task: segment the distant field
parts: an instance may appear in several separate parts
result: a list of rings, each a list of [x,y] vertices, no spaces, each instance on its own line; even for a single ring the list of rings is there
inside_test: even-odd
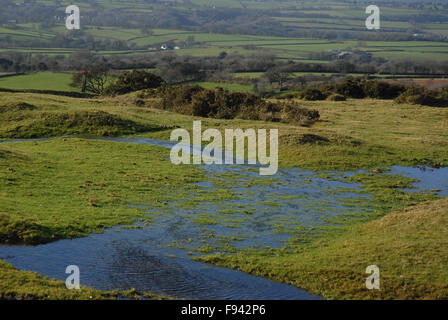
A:
[[[300,77],[308,75],[315,75],[328,77],[333,75],[346,76],[357,77],[361,77],[366,76],[366,74],[358,73],[348,73],[344,74],[340,73],[316,72],[293,72],[289,73],[290,77]],[[256,79],[262,77],[264,73],[262,72],[238,72],[233,74],[233,78],[243,78]],[[373,74],[368,75],[380,78],[389,78],[396,77],[411,78],[407,75],[398,75],[400,74],[395,75]],[[420,80],[424,82],[429,81],[439,81],[437,82],[448,80],[448,79],[425,79],[427,78],[421,79],[415,77],[414,80]]]
[[[150,48],[160,48],[155,44],[167,42],[171,40],[175,41],[184,40],[190,36],[194,36],[196,41],[200,38],[204,38],[191,48],[183,48],[174,52],[178,54],[187,54],[197,56],[218,56],[221,52],[247,54],[256,54],[260,53],[277,55],[278,59],[309,63],[327,63],[330,61],[310,59],[310,55],[317,53],[327,52],[334,49],[345,50],[361,50],[373,54],[373,56],[391,59],[434,60],[448,60],[448,43],[421,41],[403,42],[405,41],[373,42],[362,43],[357,41],[325,41],[313,39],[303,39],[277,38],[273,40],[262,40],[255,38],[244,38],[246,36],[234,35],[234,40],[224,41],[211,40],[217,34],[176,33],[175,31],[169,35],[143,37],[128,41],[145,46],[146,50],[141,50],[137,52],[149,52]],[[6,48],[0,48],[0,52],[16,51],[35,54],[66,55],[73,53],[77,49],[65,48],[33,48],[10,47]],[[112,51],[99,51],[99,53],[107,55],[118,54],[128,54],[136,51],[130,50],[116,50]],[[207,42],[206,37],[211,38]],[[230,35],[219,35],[227,37]]]
[[[46,72],[44,73],[37,73],[0,78],[0,88],[15,89],[27,89],[46,90],[69,91],[77,91],[77,89],[69,86],[71,79],[71,74],[67,73],[54,73]],[[196,84],[208,89],[219,87],[232,91],[245,92],[252,92],[252,86],[250,85],[235,84],[229,83],[207,82],[192,82],[188,84],[192,85]]]
[[[75,91],[76,89],[68,85],[71,81],[71,74],[67,73],[35,73],[31,74],[0,78],[0,88],[17,89],[28,89],[47,90],[70,91]]]
[[[448,60],[448,42],[412,41],[377,41],[361,42],[348,40],[342,41],[335,37],[330,40],[314,37],[312,32],[328,32],[339,31],[348,36],[355,34],[373,34],[364,26],[366,4],[332,1],[300,1],[288,0],[280,1],[268,0],[264,1],[244,0],[206,0],[141,2],[112,0],[79,3],[81,10],[90,12],[108,8],[119,9],[123,12],[150,12],[154,10],[168,7],[181,10],[195,10],[215,8],[258,9],[287,30],[309,31],[310,35],[295,37],[264,36],[232,33],[224,34],[213,32],[200,32],[184,30],[180,27],[169,29],[152,28],[148,29],[82,25],[82,31],[85,36],[92,36],[95,40],[124,41],[129,45],[139,46],[142,51],[151,48],[159,48],[161,44],[168,42],[181,43],[194,36],[194,44],[183,48],[175,53],[201,56],[208,55],[215,56],[222,52],[247,54],[268,53],[277,55],[279,59],[317,63],[329,62],[317,59],[315,54],[335,49],[346,50],[362,50],[387,59]],[[445,22],[448,17],[448,9],[440,5],[422,4],[414,8],[396,4],[392,6],[381,3],[381,30],[379,34],[409,35],[416,32],[415,40],[419,40],[420,34],[448,35],[448,26]],[[9,39],[9,46],[3,45],[0,51],[16,51],[47,54],[70,54],[75,49],[67,48],[26,48],[15,43],[38,40],[46,44],[57,34],[67,33],[63,22],[45,28],[40,23],[19,23],[14,27],[0,27],[0,42]],[[415,22],[412,17],[425,17],[423,16],[440,17],[430,22]],[[117,51],[99,51],[103,54],[131,53],[133,50]],[[46,0],[36,0],[36,2],[49,5],[54,2]],[[61,5],[68,5],[70,1],[61,1]],[[23,3],[23,0],[17,0],[16,3]]]
[[[230,91],[239,92],[253,92],[253,89],[251,85],[247,85],[228,83],[208,82],[193,82],[188,84],[196,84],[201,86],[204,88],[209,89],[213,89],[219,87],[223,88]]]
[[[398,80],[393,80],[410,85],[417,85],[422,86],[429,89],[433,89],[448,88],[448,79],[402,79]]]

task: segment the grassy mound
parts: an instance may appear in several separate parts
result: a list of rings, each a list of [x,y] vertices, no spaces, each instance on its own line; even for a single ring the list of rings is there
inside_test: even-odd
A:
[[[23,102],[17,102],[15,103],[10,103],[2,105],[0,105],[0,113],[13,112],[17,112],[30,110],[34,110],[37,108],[36,107],[30,104]]]
[[[219,265],[235,268],[243,271],[289,283],[322,295],[326,298],[341,299],[349,298],[362,299],[448,299],[448,278],[445,268],[448,264],[448,198],[415,205],[387,215],[380,219],[354,227],[348,232],[334,239],[321,240],[309,245],[289,251],[278,249],[262,252],[253,251],[231,256],[218,255],[205,258],[203,260]],[[377,265],[380,269],[381,290],[367,290],[365,284],[366,266]]]
[[[82,111],[84,112],[62,113],[50,113],[46,112],[32,118],[32,120],[24,124],[20,124],[14,127],[0,133],[1,136],[7,138],[28,138],[47,137],[65,135],[102,136],[113,136],[137,133],[140,132],[155,131],[162,128],[154,126],[140,124],[103,111]]]

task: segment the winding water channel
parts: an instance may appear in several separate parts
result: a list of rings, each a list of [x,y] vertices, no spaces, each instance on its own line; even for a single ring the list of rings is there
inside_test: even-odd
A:
[[[197,253],[193,250],[199,245],[206,244],[215,249],[230,245],[234,248],[260,247],[283,247],[300,227],[317,226],[330,218],[361,211],[368,213],[372,208],[354,205],[348,200],[362,198],[367,201],[370,195],[354,192],[361,189],[358,184],[322,178],[308,171],[296,168],[280,170],[274,179],[259,176],[258,171],[242,165],[212,165],[204,167],[207,176],[222,180],[225,188],[230,189],[239,197],[218,201],[203,201],[201,205],[184,208],[178,203],[169,203],[169,210],[156,209],[138,204],[128,204],[142,207],[155,215],[149,225],[143,224],[131,229],[120,226],[108,229],[103,233],[72,240],[63,240],[36,246],[0,246],[0,257],[20,269],[33,271],[62,280],[66,280],[65,268],[69,265],[78,265],[81,272],[81,284],[104,290],[118,289],[123,290],[134,288],[141,292],[145,291],[186,299],[320,299],[316,296],[292,286],[249,275],[238,271],[213,266],[192,260]],[[400,174],[420,180],[411,191],[431,191],[448,197],[448,168],[438,169],[423,168],[391,167],[391,174]],[[149,144],[169,148],[174,144],[170,142],[143,138],[112,138],[107,140],[111,143],[128,143]],[[195,185],[205,192],[217,187],[210,182]],[[225,185],[225,174],[231,174],[235,179],[231,185]],[[195,223],[195,218],[205,216],[210,222]],[[222,223],[213,222],[226,216]]]

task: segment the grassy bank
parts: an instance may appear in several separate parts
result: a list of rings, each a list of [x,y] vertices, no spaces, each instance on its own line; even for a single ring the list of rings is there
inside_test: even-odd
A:
[[[167,299],[167,297],[160,296],[149,293],[139,293],[133,290],[123,292],[115,291],[100,291],[85,287],[78,290],[67,290],[65,286],[64,282],[41,276],[34,272],[20,271],[9,264],[0,260],[0,300],[6,299],[9,300],[108,300],[121,298],[132,299]]]
[[[249,251],[227,256],[223,255],[209,256],[201,260],[222,266],[234,268],[257,275],[292,284],[331,299],[448,299],[448,278],[444,269],[448,262],[448,199],[442,200],[427,202],[391,213],[378,220],[352,227],[349,231],[339,236],[327,239],[322,239],[306,246],[297,247],[291,250]],[[380,268],[381,290],[367,290],[365,286],[365,268],[370,265],[376,265]]]

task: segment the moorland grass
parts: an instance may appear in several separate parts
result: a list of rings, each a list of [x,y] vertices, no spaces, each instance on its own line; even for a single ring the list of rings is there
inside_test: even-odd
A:
[[[446,218],[437,221],[434,228],[426,228],[424,224],[432,225],[437,218],[446,216],[446,202],[430,202],[414,208],[424,216],[420,220],[410,219],[398,232],[387,223],[380,229],[378,222],[360,223],[386,216],[378,221],[388,221],[388,212],[433,199],[433,195],[411,194],[398,190],[408,186],[411,181],[381,172],[390,165],[443,165],[448,163],[448,109],[396,103],[384,100],[350,100],[339,102],[298,102],[321,113],[321,121],[308,126],[301,126],[253,121],[194,118],[203,120],[203,128],[278,128],[280,133],[280,166],[298,166],[316,171],[369,169],[376,174],[359,174],[350,179],[362,184],[364,189],[373,195],[372,202],[378,205],[376,213],[370,216],[344,217],[332,222],[344,225],[312,237],[296,234],[297,239],[291,242],[292,251],[276,250],[246,252],[234,255],[208,258],[208,262],[229,266],[296,285],[330,298],[397,298],[446,297],[446,278],[441,272],[446,245]],[[149,204],[154,209],[175,198],[187,201],[191,183],[201,179],[202,171],[194,166],[175,166],[166,160],[169,150],[151,146],[126,144],[78,138],[57,138],[47,141],[0,144],[0,234],[2,243],[41,243],[63,238],[80,237],[118,224],[129,224],[139,219],[149,221],[142,209],[128,206],[129,203]],[[23,132],[34,132],[36,137],[42,134],[36,128],[42,119],[42,114],[56,116],[101,112],[159,130],[127,131],[134,135],[168,140],[173,125],[191,130],[194,117],[156,110],[152,99],[145,100],[146,107],[136,107],[137,93],[113,98],[83,99],[28,93],[0,93],[0,104],[7,107],[0,115],[1,128],[0,139],[9,139],[4,128],[24,127]],[[26,298],[26,292],[31,292],[30,297],[42,298],[45,294],[38,294],[27,286],[26,281],[43,281],[42,288],[50,284],[41,277],[20,272],[2,262],[2,273],[8,279],[0,291],[8,293],[7,298]],[[384,272],[384,292],[366,292],[362,287],[365,266],[377,263]],[[70,134],[85,136],[82,126],[74,126]],[[198,223],[217,223],[204,216],[198,218]],[[409,268],[408,258],[418,263],[415,269]],[[63,128],[66,118],[58,118]],[[95,130],[86,133],[93,136],[99,134]],[[369,233],[370,228],[377,228],[377,233]],[[428,247],[427,253],[421,253],[423,247]],[[64,132],[51,132],[57,136]],[[404,260],[406,268],[400,266]]]
[[[169,139],[173,126],[192,130],[193,119],[202,120],[203,128],[213,127],[221,130],[233,128],[279,128],[279,164],[284,167],[296,166],[317,171],[326,170],[339,170],[343,171],[400,165],[448,165],[448,109],[406,104],[398,104],[389,100],[361,99],[363,100],[350,99],[346,101],[299,101],[299,106],[318,110],[321,116],[319,121],[309,126],[302,126],[237,119],[229,120],[211,119],[187,116],[156,109],[157,101],[150,98],[145,100],[145,107],[136,107],[136,101],[141,99],[137,93],[112,98],[80,99],[47,95],[20,93],[0,93],[0,107],[24,103],[33,106],[33,110],[0,112],[0,139],[9,138],[7,132],[21,131],[16,127],[39,128],[43,114],[56,117],[60,114],[70,114],[102,111],[137,124],[135,128],[142,128],[139,132],[112,126],[117,134],[136,134],[140,136],[164,139]],[[80,125],[78,133],[76,128],[71,128],[69,134],[90,134]],[[30,136],[39,137],[39,131],[24,130]],[[308,135],[320,137],[316,141],[302,139]],[[102,132],[91,129],[90,136]],[[59,135],[64,133],[57,129],[52,135]]]

